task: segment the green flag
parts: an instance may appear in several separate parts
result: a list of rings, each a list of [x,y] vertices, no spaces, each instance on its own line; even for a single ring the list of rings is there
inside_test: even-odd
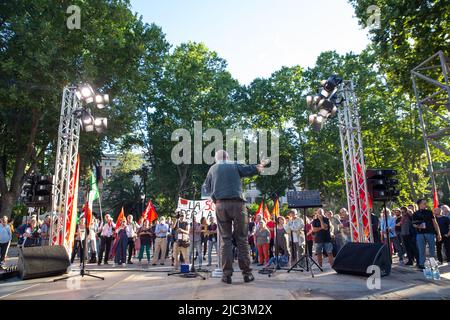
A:
[[[89,206],[92,211],[92,205],[95,200],[99,199],[99,191],[96,178],[95,173],[93,170],[91,173],[90,185],[89,200]]]

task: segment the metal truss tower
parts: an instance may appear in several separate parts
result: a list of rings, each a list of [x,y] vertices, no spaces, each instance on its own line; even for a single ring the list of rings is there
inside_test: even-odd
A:
[[[338,93],[343,100],[342,104],[339,108],[338,113],[339,127],[344,169],[347,198],[349,214],[351,238],[352,242],[373,242],[373,237],[371,225],[371,215],[369,206],[368,195],[366,180],[366,172],[360,124],[360,118],[358,110],[358,102],[355,94],[353,82],[345,80],[340,86]]]
[[[413,85],[422,130],[425,149],[428,161],[428,168],[432,190],[432,196],[437,198],[437,194],[436,175],[450,173],[450,168],[435,168],[431,151],[430,145],[450,158],[450,85],[449,81],[450,75],[450,60],[441,50],[424,61],[415,68],[411,70]]]
[[[50,235],[50,245],[65,245],[68,252],[72,251],[67,242],[67,234],[71,230],[66,230],[68,224],[67,217],[67,213],[70,203],[70,199],[74,198],[72,193],[76,192],[72,186],[77,178],[76,176],[80,130],[81,126],[74,112],[81,108],[81,102],[75,95],[77,88],[74,86],[64,87],[58,135],[55,171],[53,185],[53,205],[52,209],[54,216],[51,226]]]

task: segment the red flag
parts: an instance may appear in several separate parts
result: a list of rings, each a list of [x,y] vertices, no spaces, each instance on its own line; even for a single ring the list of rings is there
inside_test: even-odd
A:
[[[122,220],[126,218],[125,217],[124,208],[122,207],[121,211],[117,219],[116,225],[116,229],[119,228]]]
[[[263,217],[265,222],[267,222],[271,220],[271,216],[269,211],[267,205],[264,204],[264,212]]]
[[[90,209],[88,201],[86,201],[85,205],[83,207],[82,211],[84,212],[84,216],[86,220],[86,226],[89,227],[90,227],[91,222],[92,218],[92,210]]]
[[[433,208],[437,208],[439,205],[438,194],[436,189],[434,189],[433,196]]]
[[[157,219],[158,217],[158,215],[154,206],[151,200],[150,199],[147,205],[145,210],[142,215],[147,214],[147,221],[148,219],[150,223]]]
[[[259,206],[259,207],[255,213],[255,217],[256,216],[259,214],[263,215],[263,205],[264,201],[261,201],[260,205]]]

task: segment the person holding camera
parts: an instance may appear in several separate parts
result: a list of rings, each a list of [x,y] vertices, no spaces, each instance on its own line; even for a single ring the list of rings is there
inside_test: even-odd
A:
[[[181,252],[184,260],[188,262],[188,249],[190,246],[189,235],[190,231],[190,227],[188,221],[187,221],[184,213],[177,214],[177,219],[172,227],[176,233],[176,237],[173,249],[174,267],[177,270],[179,266],[179,256]]]
[[[313,230],[314,234],[314,241],[316,245],[315,252],[317,256],[319,266],[322,267],[323,251],[325,251],[327,255],[330,266],[334,265],[333,264],[333,246],[331,242],[330,223],[329,219],[324,216],[324,211],[321,207],[316,210],[315,218],[312,223]]]
[[[221,247],[223,276],[222,281],[230,285],[233,272],[233,235],[237,246],[239,266],[242,272],[245,282],[249,282],[254,280],[250,266],[250,256],[248,238],[248,220],[247,209],[245,205],[246,200],[243,194],[241,178],[253,176],[262,172],[264,166],[270,162],[265,162],[258,165],[244,165],[229,160],[229,156],[227,152],[223,150],[218,150],[215,155],[215,159],[216,163],[210,168],[202,188],[206,194],[210,196],[216,206],[216,215],[218,223],[219,233],[223,242],[223,246]]]
[[[426,244],[428,243],[430,257],[435,257],[435,243],[442,240],[440,230],[435,217],[432,211],[427,208],[427,203],[425,199],[419,199],[417,203],[419,210],[414,213],[412,220],[412,222],[417,231],[416,240],[418,251],[418,269],[424,269],[424,267],[426,256]]]

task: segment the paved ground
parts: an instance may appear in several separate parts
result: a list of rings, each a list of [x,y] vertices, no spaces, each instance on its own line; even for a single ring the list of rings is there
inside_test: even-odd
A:
[[[125,268],[114,268],[107,266],[88,265],[88,269],[97,275],[105,277],[104,281],[88,277],[82,278],[78,277],[54,283],[52,278],[37,279],[22,281],[16,278],[0,282],[0,299],[10,299],[14,300],[23,299],[82,299],[97,300],[134,299],[149,299],[153,300],[164,299],[178,300],[217,299],[242,300],[293,299],[450,299],[450,266],[446,265],[440,267],[442,280],[436,281],[426,280],[421,272],[412,267],[398,266],[395,262],[391,275],[381,279],[381,290],[368,290],[365,277],[361,277],[336,274],[327,264],[323,273],[316,270],[314,279],[309,273],[279,271],[272,277],[255,272],[256,281],[245,285],[240,274],[236,272],[234,276],[232,285],[224,285],[218,278],[213,278],[207,273],[207,280],[182,278],[178,276],[167,276],[167,272],[172,271],[172,267],[152,267],[132,265]],[[8,263],[15,262],[13,257]],[[69,274],[77,274],[75,270]]]

